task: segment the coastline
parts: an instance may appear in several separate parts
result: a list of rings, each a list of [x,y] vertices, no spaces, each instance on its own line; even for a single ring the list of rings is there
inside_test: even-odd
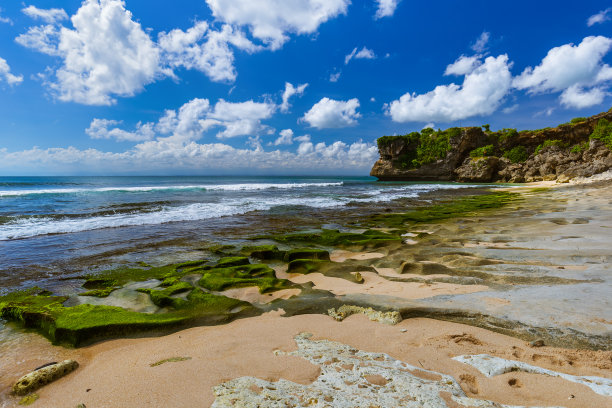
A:
[[[352,285],[348,280],[318,273],[289,275],[280,267],[274,267],[277,278],[287,278],[299,284],[313,283],[313,289],[329,291],[344,304],[366,304],[376,309],[399,310],[406,319],[394,327],[368,321],[364,316],[352,316],[340,323],[320,314],[281,317],[282,302],[268,307],[279,311],[241,319],[225,325],[190,328],[164,337],[112,340],[73,350],[57,348],[38,336],[31,344],[39,351],[36,359],[22,359],[28,353],[27,344],[16,345],[13,370],[3,377],[4,395],[10,382],[16,379],[22,367],[34,367],[51,359],[77,358],[83,367],[66,377],[37,391],[40,406],[131,406],[146,403],[177,406],[209,405],[215,399],[211,387],[246,375],[274,382],[281,378],[303,384],[315,382],[321,370],[303,358],[274,356],[274,350],[295,351],[295,336],[310,331],[315,338],[337,341],[367,352],[383,352],[400,361],[452,376],[467,396],[507,404],[524,405],[602,406],[610,400],[584,386],[538,374],[516,373],[488,378],[472,367],[450,360],[450,356],[484,353],[574,375],[588,375],[609,378],[611,351],[569,350],[549,347],[532,348],[524,334],[559,316],[544,314],[544,320],[538,322],[528,315],[522,333],[515,317],[532,306],[517,307],[512,301],[524,302],[532,287],[559,288],[590,284],[588,279],[576,279],[586,271],[578,265],[585,260],[549,262],[555,256],[552,245],[560,245],[553,237],[561,237],[561,252],[571,250],[572,246],[562,243],[580,235],[591,248],[584,253],[586,257],[601,257],[601,240],[592,234],[612,218],[582,217],[578,214],[612,200],[610,181],[598,181],[594,184],[556,185],[550,181],[509,188],[521,193],[528,201],[479,214],[421,225],[413,230],[416,235],[426,233],[425,238],[407,235],[401,249],[375,249],[331,252],[332,261],[340,262],[350,260],[372,267],[376,272],[362,271],[365,283]],[[432,316],[442,316],[452,310],[460,310],[463,304],[468,314],[502,318],[512,324],[495,330],[515,335],[510,337],[473,326],[487,327],[486,323],[473,318],[469,325],[422,318],[410,318],[410,310],[433,306]],[[570,316],[557,326],[579,327],[587,338],[610,339],[611,320],[604,316],[584,324],[579,321],[593,311],[585,304],[584,316]],[[521,265],[534,282],[513,282],[502,273],[487,270],[501,264]],[[154,373],[148,364],[174,357],[191,357],[188,361],[164,364]],[[562,346],[572,346],[563,332],[554,332],[544,341],[547,347],[556,335]],[[230,296],[249,301],[262,299],[239,288]],[[434,264],[453,269],[435,273],[423,273],[423,266]],[[394,283],[405,288],[403,295],[384,295]],[[549,246],[537,247],[538,235],[552,234]],[[89,385],[105,372],[109,381],[93,387]],[[533,252],[547,252],[548,260],[529,258]],[[460,274],[467,267],[478,270],[478,277]],[[535,214],[529,199],[545,205]],[[515,284],[528,293],[507,292]],[[533,268],[548,268],[546,274],[535,273]],[[577,342],[573,347],[583,348],[588,342]],[[10,397],[4,404],[13,404],[18,401]],[[541,389],[556,390],[542,396]],[[463,296],[453,296],[458,286]],[[518,214],[523,222],[516,224],[514,219]],[[595,189],[599,195],[588,201]],[[202,345],[216,346],[213,352]],[[415,362],[416,355],[427,359]],[[530,216],[539,223],[525,221]],[[289,305],[292,299],[279,299]],[[503,253],[514,252],[510,259]],[[510,224],[516,229],[509,233]],[[514,308],[514,316],[507,313]]]

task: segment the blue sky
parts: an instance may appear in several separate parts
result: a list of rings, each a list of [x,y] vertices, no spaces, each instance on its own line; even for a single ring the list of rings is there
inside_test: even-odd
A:
[[[159,0],[77,0],[55,1],[36,0],[23,2],[2,2],[0,16],[0,175],[104,174],[367,174],[378,155],[374,140],[383,135],[402,134],[429,126],[442,128],[490,123],[493,128],[540,128],[608,110],[612,104],[612,9],[607,1],[560,2],[556,1],[453,1],[421,2],[406,0],[183,0],[171,3]]]

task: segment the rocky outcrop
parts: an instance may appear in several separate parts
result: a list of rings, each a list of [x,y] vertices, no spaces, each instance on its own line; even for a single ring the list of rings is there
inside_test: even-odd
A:
[[[13,387],[13,393],[17,395],[25,395],[33,391],[64,376],[78,368],[79,364],[73,360],[67,360],[57,363],[53,363],[40,367],[34,371],[20,378]]]
[[[496,132],[492,132],[476,127],[462,128],[448,139],[448,149],[445,155],[435,161],[422,164],[417,161],[408,162],[406,158],[416,157],[418,150],[424,150],[417,137],[401,136],[380,138],[379,143],[380,159],[376,162],[370,174],[384,181],[449,181],[472,182],[527,182],[547,180],[556,180],[564,182],[576,177],[587,177],[612,169],[612,152],[606,144],[590,137],[600,120],[612,121],[612,109],[589,118],[578,119],[554,128],[518,132],[513,129],[506,129]],[[486,150],[487,154],[479,155],[479,148]]]

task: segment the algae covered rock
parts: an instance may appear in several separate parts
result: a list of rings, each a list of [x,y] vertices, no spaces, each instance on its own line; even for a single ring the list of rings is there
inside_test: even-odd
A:
[[[251,257],[264,260],[278,260],[282,259],[285,253],[284,251],[280,251],[276,245],[261,245],[257,246],[246,246],[241,249],[242,253]]]
[[[250,263],[247,257],[242,257],[236,256],[238,257],[225,257],[220,259],[217,263],[215,267],[220,268],[247,265]]]
[[[301,259],[321,260],[326,261],[330,261],[330,256],[328,251],[318,249],[306,248],[302,248],[300,249],[293,249],[286,252],[284,258],[285,262],[290,262],[294,260]]]
[[[13,393],[17,395],[25,395],[39,388],[64,376],[78,368],[79,364],[73,360],[66,360],[64,361],[44,366],[20,378],[13,387]]]

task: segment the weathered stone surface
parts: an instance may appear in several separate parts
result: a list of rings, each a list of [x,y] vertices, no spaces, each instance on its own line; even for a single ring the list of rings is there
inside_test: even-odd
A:
[[[352,407],[383,407],[438,408],[465,406],[482,408],[511,407],[490,401],[468,397],[453,377],[407,364],[393,358],[386,354],[365,352],[340,343],[324,340],[311,340],[308,332],[296,336],[298,351],[287,353],[276,351],[276,355],[289,355],[301,357],[320,367],[322,373],[312,384],[304,385],[295,383],[282,379],[272,382],[252,377],[237,378],[214,387],[215,399],[212,408],[231,406],[273,408],[306,406],[347,408]]]
[[[590,136],[600,119],[612,120],[612,110],[585,119],[580,123],[564,124],[556,127],[530,131],[515,132],[512,137],[491,138],[496,133],[485,133],[481,128],[475,127],[462,128],[459,136],[449,140],[450,148],[445,158],[418,168],[402,168],[398,165],[400,158],[415,150],[417,146],[407,145],[404,139],[393,140],[379,148],[380,158],[374,165],[370,174],[382,180],[421,181],[499,182],[508,182],[517,183],[550,180],[565,182],[577,177],[588,177],[612,169],[612,151],[599,140],[589,140]],[[491,156],[472,159],[469,152],[493,143],[499,156],[517,146],[524,146],[529,158],[524,163],[512,163],[508,158]],[[571,147],[589,142],[587,149],[583,151],[573,150]],[[555,141],[560,144],[540,148],[547,141]]]
[[[394,311],[384,312],[375,310],[370,307],[366,308],[352,305],[342,305],[337,310],[334,308],[328,310],[328,315],[338,321],[341,321],[354,314],[365,314],[370,320],[379,322],[385,324],[394,325],[402,321],[401,313]]]
[[[20,378],[13,387],[14,394],[19,395],[25,395],[39,388],[64,376],[78,368],[79,364],[73,360],[66,360],[61,362],[44,366]]]

